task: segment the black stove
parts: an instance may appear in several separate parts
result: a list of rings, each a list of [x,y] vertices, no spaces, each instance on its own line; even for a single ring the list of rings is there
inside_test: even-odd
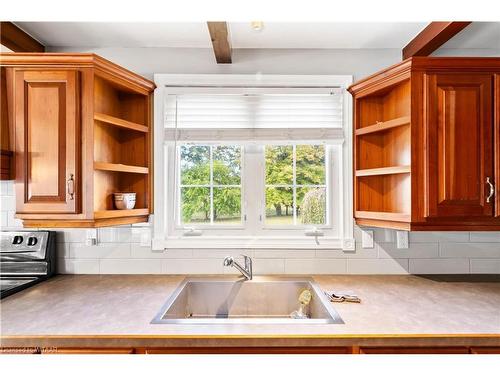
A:
[[[55,274],[56,256],[56,244],[55,237],[56,233],[52,231],[41,231],[19,232],[1,231],[0,236],[0,299],[33,285],[50,277]]]

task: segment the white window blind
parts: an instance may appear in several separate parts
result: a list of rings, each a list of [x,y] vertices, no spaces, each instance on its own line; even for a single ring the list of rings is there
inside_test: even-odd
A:
[[[341,129],[343,125],[342,100],[342,90],[337,88],[315,88],[259,89],[259,94],[247,89],[248,92],[242,93],[243,89],[227,89],[225,93],[220,94],[221,88],[217,89],[217,93],[211,93],[211,88],[200,88],[200,93],[192,93],[193,87],[190,93],[178,93],[166,95],[165,128],[174,129],[265,129]]]

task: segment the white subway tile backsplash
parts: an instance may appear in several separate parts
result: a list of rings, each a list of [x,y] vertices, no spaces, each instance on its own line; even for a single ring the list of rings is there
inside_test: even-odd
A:
[[[465,274],[469,273],[469,259],[439,259],[433,258],[435,259],[410,259],[409,263],[409,267],[410,273],[415,274]]]
[[[317,259],[285,259],[285,273],[288,274],[346,274],[346,259]]]
[[[500,274],[500,259],[470,259],[470,272],[474,274]]]
[[[410,245],[410,248],[406,249],[398,249],[395,243],[377,243],[378,253],[378,258],[435,258],[439,257],[439,247],[438,243],[414,243]]]
[[[78,229],[74,228],[76,229],[57,229],[56,241],[60,243],[85,243],[86,237],[86,229]]]
[[[100,259],[99,261],[101,274],[158,274],[162,273],[162,265],[161,260],[153,259]]]
[[[273,258],[277,259],[294,258],[315,258],[315,250],[311,249],[254,249],[254,256],[257,258]]]
[[[409,232],[410,239],[410,243],[417,243],[422,242],[426,243],[435,242],[465,242],[469,241],[469,232],[455,232],[451,231],[441,232],[425,232]]]
[[[0,224],[1,228],[6,228],[8,225],[8,211],[0,211]]]
[[[184,258],[188,259],[193,257],[193,249],[169,249],[162,251],[154,251],[149,247],[144,247],[139,244],[131,244],[131,258],[154,259],[158,259],[175,258],[180,259]]]
[[[8,214],[8,223],[7,223],[9,228],[23,228],[22,221],[22,220],[15,218],[15,211],[8,211],[7,216]]]
[[[193,249],[193,258],[217,258],[222,262],[226,256],[231,256],[235,258],[240,258],[244,255],[254,257],[253,250],[249,249]]]
[[[473,242],[498,242],[500,247],[500,232],[471,232],[470,235],[470,241]]]
[[[206,259],[192,259],[188,260],[184,259],[164,259],[160,262],[162,262],[162,273],[173,274],[223,274],[223,268],[222,260],[211,258]]]
[[[440,257],[445,258],[500,258],[500,243],[444,243],[440,245]]]
[[[0,180],[0,196],[13,196],[14,194],[14,181],[8,180]]]
[[[98,236],[99,242],[107,243],[108,242],[122,242],[131,243],[129,242],[139,243],[141,239],[141,235],[142,231],[146,230],[150,231],[149,228],[136,227],[134,228],[130,226],[123,226],[121,227],[113,227],[99,228],[99,232]]]
[[[99,274],[100,272],[99,259],[78,259],[58,258],[57,263],[57,272],[63,274]]]
[[[316,258],[377,258],[377,251],[376,247],[372,248],[365,249],[361,247],[361,242],[357,242],[355,251],[344,252],[343,250],[339,249],[316,250]]]
[[[127,242],[131,242],[130,239],[131,235],[129,227],[121,228],[123,227],[106,227],[98,229],[98,239],[100,243]]]
[[[408,274],[408,259],[347,259],[347,273],[352,274]]]
[[[0,198],[0,210],[3,211],[14,211],[15,209],[15,196],[7,195],[2,195]]]
[[[285,273],[285,259],[255,258],[253,260],[253,271],[255,275],[283,274]]]
[[[131,258],[131,245],[124,243],[118,243],[100,244],[96,246],[87,246],[81,243],[75,243],[70,245],[71,258],[81,259],[86,258],[102,259],[107,258]]]

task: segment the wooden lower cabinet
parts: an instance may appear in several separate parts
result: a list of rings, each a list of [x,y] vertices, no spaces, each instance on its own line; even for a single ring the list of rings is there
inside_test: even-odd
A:
[[[500,347],[471,347],[470,349],[470,353],[473,354],[500,354]]]
[[[140,348],[136,349],[135,353],[140,354],[352,354],[352,347],[187,347],[185,348]]]
[[[469,354],[469,349],[466,347],[361,347],[359,351],[360,354]]]
[[[42,348],[40,351],[41,354],[134,354],[134,348]]]
[[[349,346],[345,347],[154,347],[122,348],[94,348],[90,347],[46,348],[33,347],[19,348],[0,348],[0,354],[172,354],[176,355],[183,354],[384,354],[388,355],[399,354],[500,354],[500,347],[468,347],[464,346],[448,347],[368,347]]]

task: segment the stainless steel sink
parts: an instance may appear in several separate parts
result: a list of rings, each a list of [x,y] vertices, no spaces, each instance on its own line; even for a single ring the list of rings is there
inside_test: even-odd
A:
[[[310,278],[294,278],[256,277],[250,281],[235,277],[227,278],[222,277],[200,278],[196,277],[185,279],[170,297],[151,323],[158,324],[274,324],[327,324],[344,323],[316,283]],[[298,298],[301,292],[307,288],[312,294],[312,299],[306,310],[308,319],[294,319],[290,317],[291,313],[299,308]]]

